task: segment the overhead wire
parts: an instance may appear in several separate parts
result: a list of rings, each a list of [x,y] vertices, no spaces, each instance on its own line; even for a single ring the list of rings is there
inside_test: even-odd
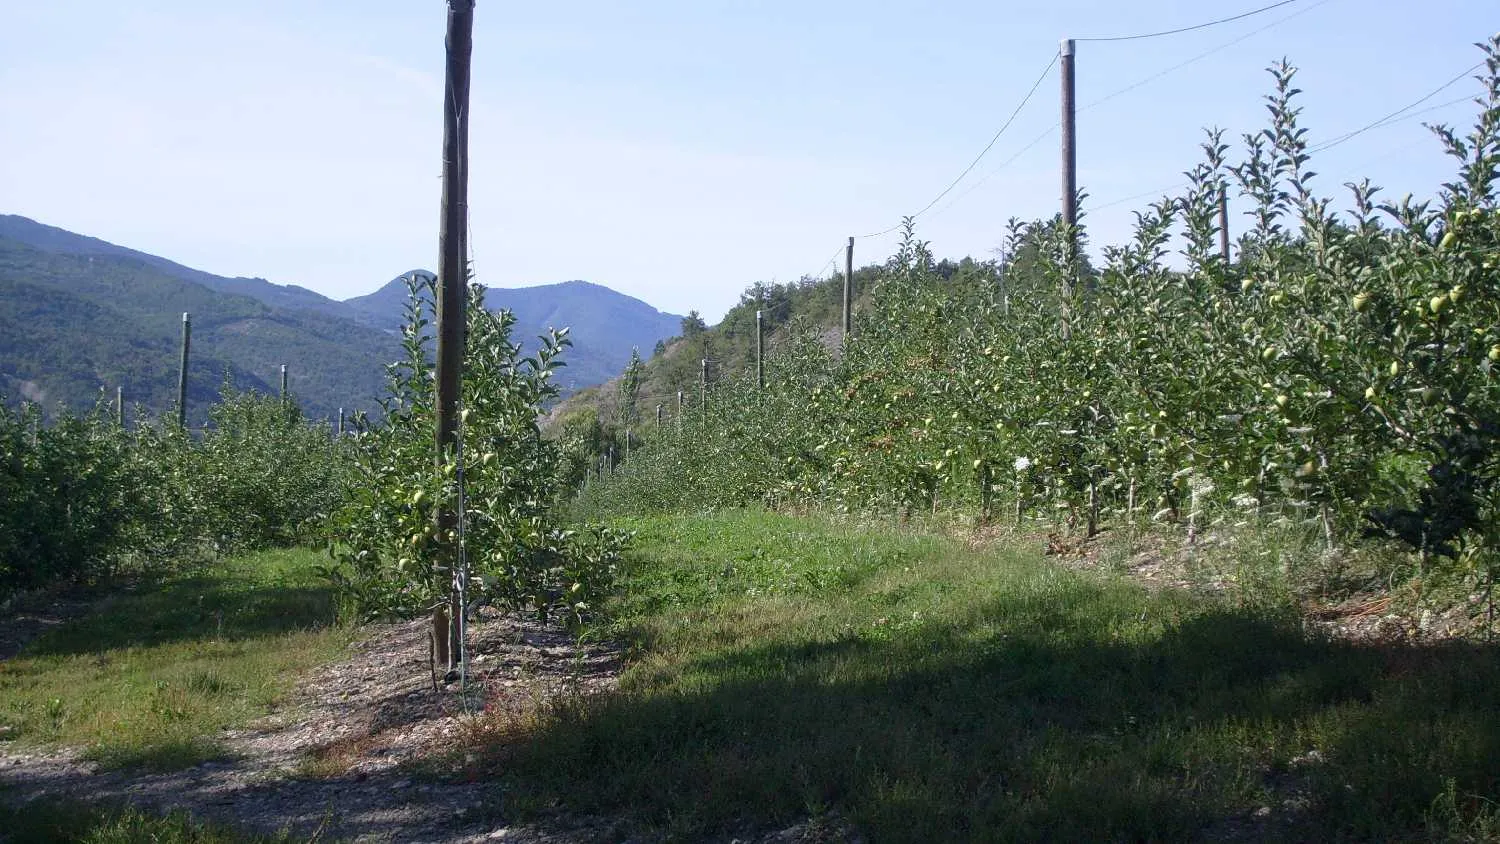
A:
[[[1054,53],[1048,63],[1024,97],[982,150],[952,182],[915,214],[910,215],[910,219],[915,219],[923,215],[947,195],[977,166],[1014,122],[1016,118],[1032,98],[1058,61],[1061,53]],[[858,240],[886,235],[899,229],[904,223],[899,223],[881,231],[857,236]]]
[[[1306,14],[1333,0],[1319,0],[1311,5],[1237,37],[1179,63],[1171,66],[1080,107],[1077,111],[1083,111],[1095,107],[1170,74],[1270,29]]]
[[[1476,97],[1472,95],[1464,95],[1402,116],[1398,118],[1384,122],[1376,128],[1381,128],[1398,123],[1435,111],[1450,107],[1461,103],[1474,102]]]
[[[1162,70],[1079,107],[1078,112],[1086,111],[1146,85],[1259,34],[1310,12],[1333,0],[1319,0],[1298,11],[1236,37],[1213,48]],[[934,216],[940,215],[984,184],[1061,127],[1060,122],[1054,122],[1048,129],[1018,150],[1009,158],[989,171],[937,211]]]
[[[1103,104],[1277,26],[1308,13],[1333,0],[1319,0],[1306,7],[1128,85],[1078,108],[1083,111]],[[1310,147],[1308,152],[1317,152],[1337,146],[1366,132],[1460,102],[1462,98],[1408,114],[1410,110],[1432,98],[1482,66],[1480,61],[1421,98],[1371,123],[1326,142]],[[1057,62],[1060,54],[1055,53],[1026,95],[982,150],[943,190],[909,219],[915,219],[924,215],[952,192],[989,153],[1028,103]],[[1071,39],[1077,42],[1122,42],[1170,36],[1209,28],[1248,18],[1294,4],[1303,0],[1280,0],[1242,13],[1180,28],[1118,36],[1094,36]],[[937,210],[936,215],[946,211],[1044,140],[1061,126],[1055,123]],[[1158,195],[1184,187],[1181,182],[1168,187],[1137,194],[1096,206],[1093,210],[1097,211],[1149,196]],[[884,236],[901,228],[905,221],[882,230],[856,236],[860,240]],[[822,266],[826,268],[838,259],[836,254]]]
[[[1424,143],[1431,143],[1431,138],[1419,137],[1410,141],[1385,150],[1373,157],[1345,169],[1348,173],[1364,174],[1366,167],[1404,153]],[[1467,95],[1414,112],[1381,124],[1378,128],[1385,128],[1420,116],[1465,102],[1472,102],[1474,98]]]
[[[1061,123],[1054,123],[1051,127],[1019,149],[1013,154],[952,199],[941,208],[934,212],[933,216],[940,215],[987,182],[991,178],[1017,160],[1027,152],[1049,137],[1060,128]]]
[[[1390,122],[1394,122],[1406,112],[1425,102],[1465,78],[1471,73],[1484,66],[1484,62],[1480,62],[1467,68],[1459,74],[1417,100],[1371,123],[1326,142],[1314,145],[1308,149],[1309,153],[1318,152],[1332,148],[1348,141],[1366,132],[1382,126]]]
[[[1189,26],[1174,29],[1120,36],[1102,36],[1078,38],[1072,40],[1083,42],[1112,42],[1141,40],[1174,35],[1208,28],[1243,19],[1295,3],[1301,0],[1282,0],[1274,3],[1236,15]]]
[[[1481,62],[1470,67],[1422,97],[1391,113],[1358,129],[1348,132],[1329,141],[1309,147],[1306,151],[1310,154],[1333,148],[1366,132],[1411,119],[1426,113],[1451,106],[1473,98],[1468,96],[1458,98],[1407,114],[1412,109],[1420,105],[1461,80],[1485,64]],[[1148,196],[1158,195],[1185,187],[1186,183],[1179,183],[1168,187],[1138,194],[1096,206],[1091,210],[1098,211]]]
[[[1187,187],[1187,183],[1178,183],[1161,188],[1155,189],[1119,199],[1093,207],[1091,210],[1095,212],[1133,201],[1153,196],[1163,196],[1172,191]]]
[[[808,278],[819,279],[823,277],[823,272],[835,263],[840,253],[844,251],[844,247],[840,247],[827,261],[823,262],[813,274],[803,277]]]

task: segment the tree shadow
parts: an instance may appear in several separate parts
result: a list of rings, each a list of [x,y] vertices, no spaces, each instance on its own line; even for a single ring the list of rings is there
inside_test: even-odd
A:
[[[1066,612],[1029,607],[1024,627],[993,623],[1019,611],[1013,600],[995,600],[962,621],[932,621],[883,640],[844,634],[816,642],[765,641],[689,660],[669,690],[638,689],[564,706],[527,741],[489,749],[489,763],[522,805],[633,815],[646,827],[692,836],[771,828],[832,812],[847,819],[872,840],[1352,840],[1429,838],[1433,803],[1446,789],[1458,795],[1458,816],[1472,818],[1500,795],[1500,662],[1497,648],[1473,645],[1358,644],[1317,639],[1286,614],[1220,606],[1165,620],[1151,636],[1086,620],[1120,614],[1105,592],[1070,592]]]
[[[73,620],[31,642],[21,653],[26,656],[72,655],[200,640],[243,640],[332,625],[335,618],[335,599],[330,586],[252,582],[204,575],[174,579],[120,593],[107,598],[89,614]]]

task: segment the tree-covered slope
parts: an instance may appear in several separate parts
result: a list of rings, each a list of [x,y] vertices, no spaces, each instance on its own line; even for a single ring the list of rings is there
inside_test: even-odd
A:
[[[355,322],[310,311],[274,308],[251,297],[223,293],[170,273],[151,262],[126,254],[73,255],[42,251],[14,241],[0,239],[0,298],[6,327],[0,340],[0,372],[7,399],[34,398],[49,406],[60,401],[76,407],[92,404],[101,391],[124,387],[128,399],[160,414],[174,403],[182,312],[192,313],[192,351],[189,378],[190,416],[212,396],[227,375],[237,386],[271,391],[277,388],[281,363],[289,366],[291,389],[310,416],[332,416],[338,407],[372,409],[383,378],[381,364],[397,355],[396,344],[388,335]]]
[[[164,275],[199,284],[219,292],[248,296],[273,307],[303,309],[348,318],[342,303],[297,285],[279,285],[260,278],[224,277],[185,266],[164,258],[51,226],[17,215],[0,215],[0,238],[24,244],[42,252],[65,255],[133,258],[160,271]]]
[[[629,361],[632,348],[648,355],[657,342],[677,334],[682,317],[661,312],[647,303],[598,284],[582,281],[519,288],[487,288],[486,305],[492,310],[509,309],[515,314],[517,321],[513,336],[531,349],[535,338],[551,328],[569,328],[573,346],[565,357],[567,365],[559,375],[559,384],[568,392],[603,382],[621,371]],[[400,324],[408,295],[404,277],[413,273],[431,274],[424,270],[411,270],[368,295],[350,299],[343,303],[368,324],[394,333]]]
[[[193,350],[189,384],[190,404],[211,397],[227,374],[236,386],[275,391],[282,363],[289,366],[291,389],[310,416],[332,416],[340,408],[373,410],[384,379],[384,364],[399,356],[399,332],[407,297],[404,276],[428,271],[412,270],[367,295],[340,302],[295,285],[281,285],[257,278],[227,278],[188,267],[166,259],[14,215],[0,215],[0,303],[5,306],[0,358],[0,392],[7,402],[29,397],[51,407],[60,401],[74,407],[92,405],[102,389],[112,395],[116,385],[153,412],[166,412],[175,401],[178,345],[183,311],[193,314]],[[600,383],[622,370],[636,347],[644,353],[676,332],[681,318],[598,284],[574,281],[536,287],[488,290],[488,306],[512,310],[518,316],[514,336],[531,351],[535,338],[553,327],[570,327],[573,343],[557,381],[566,393]]]

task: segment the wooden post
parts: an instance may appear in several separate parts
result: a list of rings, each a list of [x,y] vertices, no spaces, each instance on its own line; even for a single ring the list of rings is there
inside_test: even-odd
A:
[[[341,438],[345,433],[345,409],[342,407],[338,408],[337,425],[337,433]]]
[[[1091,470],[1089,481],[1088,513],[1087,520],[1087,537],[1092,538],[1098,534],[1099,516],[1099,500],[1096,480]]]
[[[1227,189],[1221,185],[1218,198],[1219,234],[1221,256],[1226,272],[1230,264],[1231,259],[1227,201]]]
[[[1075,76],[1074,59],[1075,45],[1073,39],[1063,39],[1060,46],[1061,106],[1062,207],[1061,218],[1065,236],[1062,302],[1062,334],[1065,339],[1070,336],[1071,308],[1077,261],[1078,244],[1076,234],[1077,212]]]
[[[125,425],[123,394],[123,387],[117,386],[115,402],[115,411],[117,426],[123,429]]]
[[[683,410],[684,392],[679,389],[676,394],[676,424],[679,430],[681,429],[683,416]]]
[[[656,404],[656,424],[659,429],[661,427],[663,420],[663,409],[664,405],[661,403]]]
[[[701,359],[700,378],[700,413],[707,407],[706,398],[706,389],[708,373],[708,362],[707,358]]]
[[[288,399],[288,365],[283,363],[280,367],[280,399],[283,406],[287,405]]]
[[[980,487],[981,521],[987,524],[993,516],[993,487],[991,465],[988,461],[983,461],[979,467],[978,478]]]
[[[764,338],[763,311],[758,309],[756,313],[756,360],[757,388],[762,391],[765,385],[764,368]]]
[[[850,236],[847,241],[846,254],[846,271],[844,276],[843,297],[842,328],[841,343],[847,346],[852,327],[853,263],[854,237]]]
[[[189,360],[191,326],[189,313],[184,312],[182,319],[183,324],[182,329],[181,355],[178,386],[177,407],[177,423],[179,428],[185,428],[186,412],[186,402]]]
[[[442,187],[440,206],[439,257],[436,311],[436,462],[440,466],[458,456],[458,420],[466,324],[466,266],[469,97],[474,0],[448,0],[443,118]],[[463,574],[458,571],[459,549],[452,539],[458,526],[457,495],[445,495],[437,512],[436,525],[450,580],[447,610],[434,612],[433,642],[438,644],[437,654],[451,676],[455,672],[462,648],[460,625],[464,616],[457,587]]]

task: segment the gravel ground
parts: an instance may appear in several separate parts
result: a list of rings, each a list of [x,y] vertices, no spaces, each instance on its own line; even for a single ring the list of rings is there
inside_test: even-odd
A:
[[[562,629],[521,618],[493,614],[470,626],[471,676],[465,693],[454,683],[434,692],[426,622],[374,625],[350,650],[348,658],[304,678],[280,708],[249,727],[222,736],[229,758],[170,773],[100,770],[74,750],[24,753],[0,748],[0,780],[10,787],[9,799],[28,800],[43,796],[122,801],[159,810],[185,809],[195,816],[266,834],[288,829],[297,837],[327,840],[467,842],[478,841],[573,842],[615,837],[613,822],[594,819],[525,827],[507,826],[503,794],[494,784],[445,782],[413,775],[413,763],[438,753],[484,706],[538,707],[557,694],[594,694],[612,688],[620,670],[619,652],[605,645],[579,645]]]

